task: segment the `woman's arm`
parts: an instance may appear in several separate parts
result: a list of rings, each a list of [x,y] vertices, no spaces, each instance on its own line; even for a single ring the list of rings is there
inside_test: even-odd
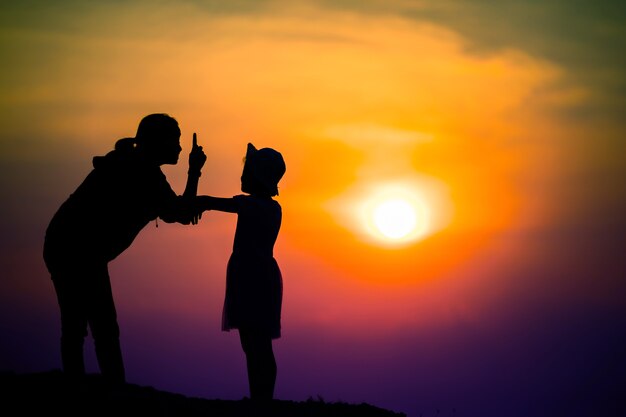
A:
[[[183,193],[183,197],[187,198],[191,198],[196,197],[199,180],[200,174],[189,171],[187,179],[186,187]]]
[[[189,165],[187,183],[182,197],[188,198],[195,197],[197,194],[198,183],[201,175],[201,170],[206,160],[206,156],[203,151],[201,146],[198,146],[196,133],[193,133],[192,149],[189,155]]]

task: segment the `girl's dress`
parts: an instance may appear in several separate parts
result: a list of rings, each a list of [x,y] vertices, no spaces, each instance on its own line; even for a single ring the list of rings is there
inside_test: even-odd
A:
[[[227,268],[226,290],[222,321],[222,330],[247,328],[268,335],[273,339],[281,337],[281,314],[283,286],[281,271],[273,255],[273,249],[281,225],[282,213],[280,204],[269,197],[261,197],[245,195],[234,196],[238,216],[233,249]]]

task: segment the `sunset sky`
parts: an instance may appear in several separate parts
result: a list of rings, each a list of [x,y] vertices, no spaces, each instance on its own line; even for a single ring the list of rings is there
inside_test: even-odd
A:
[[[109,152],[118,138],[133,136],[142,116],[161,111],[177,118],[182,130],[180,163],[162,168],[174,190],[183,193],[193,132],[207,155],[198,194],[236,196],[247,142],[281,151],[288,166],[277,199],[283,207],[283,224],[274,252],[284,276],[283,337],[273,342],[278,364],[277,399],[363,402],[416,416],[508,416],[580,415],[610,407],[626,381],[626,54],[626,7],[622,2],[404,0],[284,1],[35,1],[3,2],[0,12],[0,370],[35,372],[59,368],[60,321],[54,291],[42,258],[43,236],[53,213],[90,171],[92,158]],[[207,211],[196,227],[152,222],[110,267],[129,382],[204,398],[240,399],[248,394],[244,359],[236,332],[220,331],[226,265],[232,246],[236,215]],[[90,339],[85,349],[90,373],[98,371]]]

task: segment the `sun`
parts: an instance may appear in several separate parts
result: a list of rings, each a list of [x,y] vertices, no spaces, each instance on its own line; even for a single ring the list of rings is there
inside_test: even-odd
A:
[[[400,249],[424,240],[446,228],[450,223],[454,213],[454,205],[447,186],[436,178],[420,175],[415,175],[386,181],[362,182],[354,186],[342,195],[329,201],[326,206],[330,213],[335,216],[338,224],[354,234],[362,243],[392,249]]]
[[[377,204],[372,213],[374,225],[381,234],[390,239],[401,239],[405,237],[415,230],[417,223],[417,213],[415,207],[410,203],[403,199],[390,199]]]
[[[406,190],[399,190],[398,189],[371,195],[361,215],[371,239],[387,245],[398,245],[412,242],[426,236],[431,227],[429,211],[424,200],[417,195]]]

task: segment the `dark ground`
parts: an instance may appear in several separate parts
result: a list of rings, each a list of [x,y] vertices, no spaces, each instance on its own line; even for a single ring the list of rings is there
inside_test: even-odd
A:
[[[153,388],[131,384],[113,387],[107,385],[96,375],[88,375],[84,382],[79,386],[67,384],[60,371],[54,370],[48,372],[25,374],[18,374],[11,372],[0,372],[0,413],[4,416],[53,415],[68,413],[75,415],[103,416],[138,415],[152,417],[186,417],[191,416],[218,417],[406,417],[405,413],[397,413],[365,404],[329,403],[312,399],[300,402],[277,400],[263,406],[246,399],[237,401],[195,398],[158,390]]]

